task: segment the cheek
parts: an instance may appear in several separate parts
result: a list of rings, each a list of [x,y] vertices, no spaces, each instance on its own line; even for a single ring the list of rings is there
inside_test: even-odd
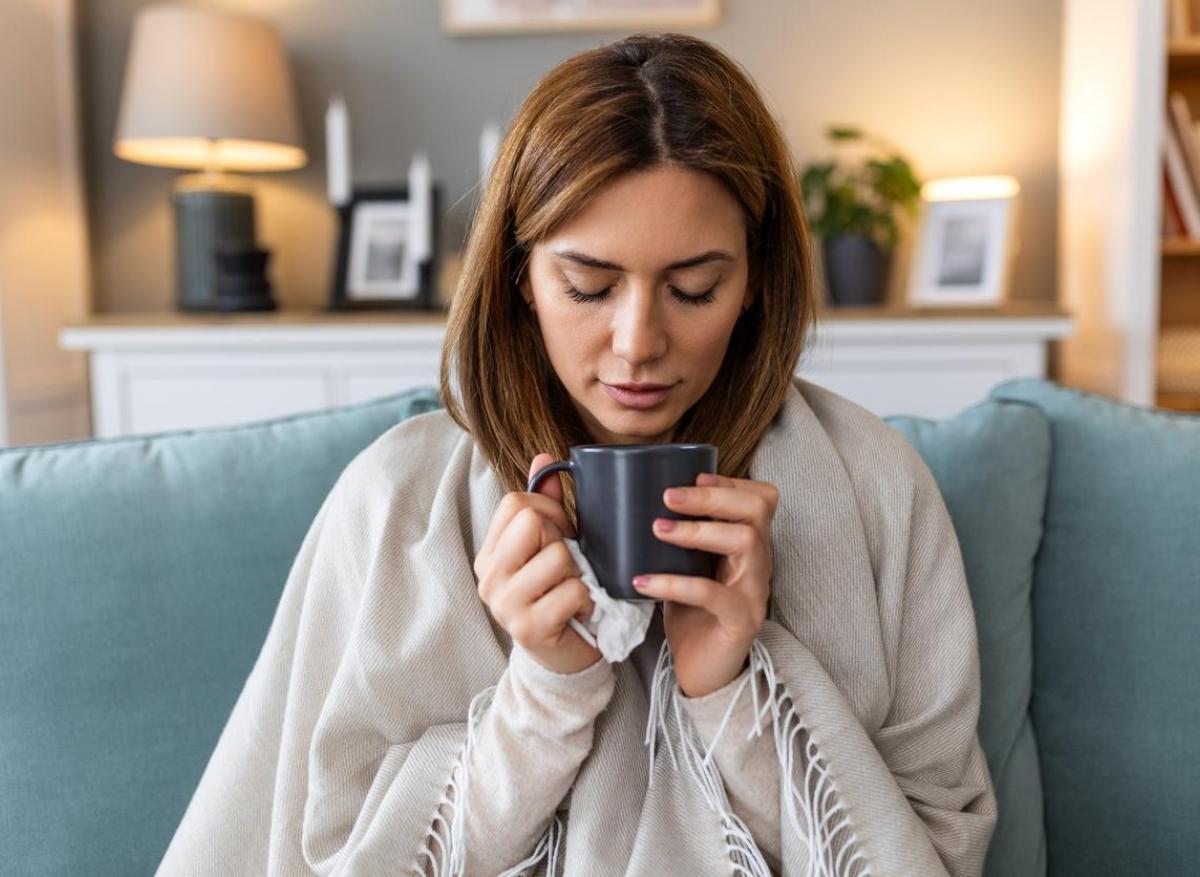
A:
[[[606,323],[599,313],[592,315],[582,306],[561,295],[565,302],[539,301],[538,314],[544,342],[552,360],[558,370],[577,370],[589,355],[606,348],[608,336]]]
[[[723,352],[733,328],[735,322],[721,314],[706,315],[703,319],[685,314],[680,320],[677,331],[673,335],[677,349],[685,356],[711,358],[715,350]]]

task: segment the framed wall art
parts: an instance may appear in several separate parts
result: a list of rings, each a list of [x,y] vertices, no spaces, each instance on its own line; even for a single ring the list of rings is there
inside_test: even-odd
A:
[[[922,190],[923,213],[908,293],[908,303],[917,306],[955,305],[997,306],[1007,300],[1012,261],[1017,251],[1016,222],[1016,196],[1020,188],[1012,177],[977,177],[935,181],[926,184]]]
[[[440,187],[434,183],[429,189],[429,208],[410,198],[408,185],[401,184],[394,187],[354,188],[347,203],[338,207],[339,231],[330,310],[370,309],[442,310],[445,306],[438,301],[435,288],[436,224]]]
[[[529,33],[635,30],[658,28],[691,28],[716,26],[721,18],[720,0],[441,0],[442,29],[449,35],[488,35]]]

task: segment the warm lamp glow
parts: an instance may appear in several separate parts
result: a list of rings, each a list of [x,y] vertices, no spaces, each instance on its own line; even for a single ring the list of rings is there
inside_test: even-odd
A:
[[[118,157],[136,163],[183,169],[197,169],[216,168],[233,171],[266,171],[289,170],[304,166],[307,160],[304,150],[289,145],[247,140],[214,140],[186,137],[172,137],[118,140],[113,150]]]
[[[986,200],[1012,198],[1019,194],[1019,183],[1014,177],[1005,175],[992,175],[990,176],[969,176],[934,180],[924,183],[921,190],[921,198],[925,201]]]

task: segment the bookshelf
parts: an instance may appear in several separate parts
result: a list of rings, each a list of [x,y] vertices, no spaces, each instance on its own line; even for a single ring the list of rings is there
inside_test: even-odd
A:
[[[1188,221],[1179,223],[1185,206],[1170,201],[1168,177],[1188,180],[1190,161],[1200,170],[1200,129],[1190,157],[1168,147],[1168,138],[1182,109],[1200,124],[1200,0],[1113,0],[1098,14],[1094,0],[1063,0],[1062,60],[1060,90],[1058,272],[1059,302],[1076,320],[1076,331],[1059,346],[1058,371],[1063,384],[1108,395],[1141,405],[1200,413],[1200,190]],[[1190,223],[1190,237],[1181,232]]]
[[[1169,194],[1164,191],[1162,229],[1159,253],[1158,310],[1154,401],[1157,406],[1188,412],[1200,412],[1200,235],[1187,235],[1167,214],[1171,211]],[[1184,133],[1177,124],[1172,130],[1169,108],[1172,95],[1182,95],[1192,120],[1200,120],[1200,26],[1200,5],[1189,0],[1168,0],[1163,98],[1163,137],[1178,136]],[[1193,144],[1200,145],[1200,131],[1193,122],[1189,131]],[[1191,181],[1196,195],[1200,199],[1200,175],[1192,174]]]

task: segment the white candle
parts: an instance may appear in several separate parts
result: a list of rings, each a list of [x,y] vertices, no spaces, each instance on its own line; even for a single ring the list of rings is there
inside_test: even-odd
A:
[[[328,198],[336,207],[349,204],[351,181],[348,107],[341,95],[335,95],[330,101],[325,115],[326,129],[326,153]]]
[[[431,247],[431,178],[429,161],[425,151],[418,151],[410,163],[408,175],[408,184],[411,232],[409,242],[413,261],[422,262],[429,258]]]
[[[485,125],[481,133],[479,145],[480,179],[485,186],[490,175],[490,171],[496,155],[501,137],[500,127],[494,122],[489,120]]]

